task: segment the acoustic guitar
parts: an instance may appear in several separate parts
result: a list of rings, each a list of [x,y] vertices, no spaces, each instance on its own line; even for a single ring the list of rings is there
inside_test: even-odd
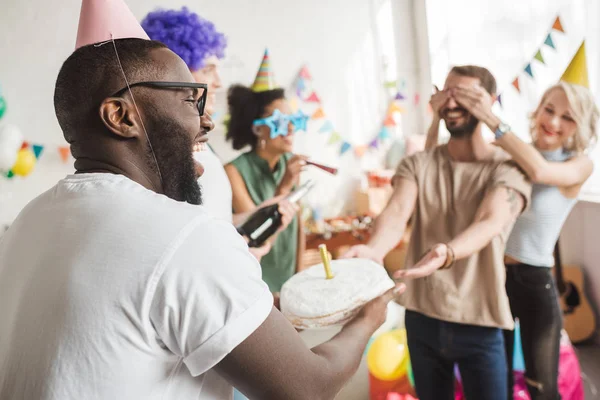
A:
[[[561,260],[558,240],[554,249],[555,264],[555,277],[559,294],[559,301],[563,314],[564,328],[568,334],[571,342],[578,343],[586,340],[592,337],[596,328],[596,322],[594,314],[584,291],[584,278],[581,268],[571,265],[563,266]]]

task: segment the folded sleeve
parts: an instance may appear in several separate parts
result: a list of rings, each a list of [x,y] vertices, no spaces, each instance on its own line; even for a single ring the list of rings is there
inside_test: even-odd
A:
[[[257,329],[266,319],[273,307],[273,298],[266,284],[262,281],[260,265],[249,252],[246,244],[230,223],[205,218],[190,229],[189,235],[182,238],[158,281],[150,309],[150,318],[159,338],[170,351],[181,357],[193,376],[201,375],[213,367]]]
[[[407,179],[417,183],[417,166],[419,159],[420,153],[403,158],[398,166],[392,179],[392,186],[396,186],[396,185],[400,179]]]

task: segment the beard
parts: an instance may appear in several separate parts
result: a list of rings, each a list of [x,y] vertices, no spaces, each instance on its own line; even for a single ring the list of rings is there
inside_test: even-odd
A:
[[[147,125],[148,134],[152,147],[147,154],[149,164],[153,170],[161,175],[164,195],[177,201],[181,201],[196,205],[202,205],[202,192],[197,180],[196,171],[192,153],[192,144],[190,140],[190,134],[176,121],[167,117],[159,117],[157,113],[151,113]],[[158,166],[160,172],[156,171]],[[155,163],[154,156],[157,158]]]
[[[452,138],[459,139],[471,137],[474,132],[479,122],[479,120],[469,113],[462,107],[457,108],[449,109],[444,110],[443,115],[444,120],[446,124],[446,127],[450,134]],[[447,114],[450,112],[457,112],[461,112],[465,115],[466,121],[459,125],[453,125],[448,123],[447,118]]]

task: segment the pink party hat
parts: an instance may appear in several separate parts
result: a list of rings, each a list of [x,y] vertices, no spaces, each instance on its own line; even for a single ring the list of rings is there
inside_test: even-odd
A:
[[[83,0],[80,15],[79,25],[76,43],[76,49],[88,45],[103,42],[111,39],[137,38],[149,40],[149,38],[139,23],[123,0]]]

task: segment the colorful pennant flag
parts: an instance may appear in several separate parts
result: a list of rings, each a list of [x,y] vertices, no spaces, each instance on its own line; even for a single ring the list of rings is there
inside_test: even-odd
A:
[[[546,38],[544,42],[544,44],[552,48],[552,49],[556,49],[556,48],[554,44],[550,33],[549,33]]]
[[[297,112],[299,108],[298,101],[297,97],[293,96],[289,99],[289,103],[292,110],[292,112]]]
[[[405,100],[405,96],[400,92],[398,92],[394,98],[396,100],[401,100],[399,101]]]
[[[309,72],[307,67],[305,66],[303,66],[300,71],[299,74],[300,77],[305,79],[310,80],[312,79],[311,75]]]
[[[336,132],[332,132],[330,137],[327,143],[330,144],[334,144],[340,141],[341,140],[341,136]]]
[[[515,88],[517,91],[518,92],[520,93],[520,91],[519,78],[517,77],[512,83],[512,84]]]
[[[390,114],[388,114],[385,119],[383,125],[386,127],[392,127],[396,126],[396,122],[392,115]]]
[[[340,149],[340,155],[342,155],[347,152],[351,148],[351,144],[347,142],[343,142]]]
[[[533,78],[533,72],[532,74],[531,64],[529,63],[524,69],[525,72],[532,78]]]
[[[559,17],[557,17],[552,27],[552,29],[557,30],[557,31],[565,33],[564,29],[563,28]]]
[[[296,83],[296,87],[297,91],[301,91],[305,89],[306,87],[304,79],[302,77],[298,78],[298,79]]]
[[[502,100],[502,94],[498,94],[497,98],[498,104],[499,102],[500,107],[503,107]]]
[[[10,170],[6,173],[6,177],[9,179],[10,179],[14,177],[14,174],[12,170]]]
[[[40,156],[44,148],[44,146],[40,145],[34,145],[33,144],[32,149],[37,160]]]
[[[21,149],[27,149],[29,147],[29,143],[25,141],[24,141],[21,146]]]
[[[369,148],[377,149],[379,144],[378,138],[376,138],[372,140],[369,144]]]
[[[418,105],[420,100],[420,96],[419,93],[416,93],[414,97],[414,104],[417,105]]]
[[[397,86],[397,81],[387,81],[385,82],[384,83],[384,87],[389,89],[396,88]]]
[[[68,146],[60,146],[58,149],[60,156],[64,163],[68,162],[69,157],[70,153],[70,147]]]
[[[388,114],[399,113],[403,113],[405,110],[395,101],[391,103],[388,109]]]
[[[354,149],[355,155],[360,158],[364,155],[367,149],[367,146],[363,145],[359,146],[356,146]]]
[[[334,127],[331,121],[329,120],[327,120],[321,127],[318,132],[321,133],[325,133],[330,132],[334,130]]]
[[[321,101],[317,94],[314,92],[312,92],[312,93],[309,97],[304,100],[307,102],[313,102],[320,103]]]
[[[543,64],[545,64],[545,62],[542,55],[541,50],[538,50],[534,58]]]
[[[380,131],[378,135],[378,138],[381,140],[389,139],[390,135],[388,128],[384,126]]]
[[[322,108],[319,108],[312,114],[311,119],[317,119],[324,118],[325,116],[325,114]]]

